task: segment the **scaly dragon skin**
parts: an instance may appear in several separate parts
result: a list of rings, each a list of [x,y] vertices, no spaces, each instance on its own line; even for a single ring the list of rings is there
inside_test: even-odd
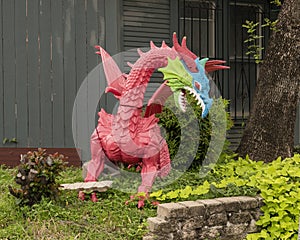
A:
[[[162,72],[177,59],[180,59],[187,71],[186,72],[190,77],[192,73],[197,73],[199,66],[195,63],[196,55],[189,51],[185,44],[185,37],[182,42],[182,46],[178,45],[176,34],[174,34],[173,39],[174,47],[170,48],[164,42],[160,48],[156,47],[151,41],[151,48],[148,52],[144,53],[138,50],[140,57],[132,66],[130,73],[126,75],[121,72],[116,64],[104,49],[99,46],[95,47],[99,50],[97,54],[101,55],[108,86],[105,92],[112,92],[120,101],[117,113],[113,115],[106,113],[103,109],[98,113],[99,117],[98,124],[90,139],[91,151],[91,160],[88,164],[85,182],[89,182],[96,181],[104,168],[105,157],[114,162],[121,162],[129,164],[140,164],[142,167],[141,173],[142,181],[137,192],[146,194],[150,191],[154,181],[157,176],[163,177],[167,175],[171,169],[169,152],[167,144],[165,140],[161,135],[158,120],[154,114],[161,111],[164,101],[173,92],[168,90],[173,87],[165,84],[155,96],[159,96],[163,92],[167,94],[159,104],[147,104],[149,105],[144,116],[142,111],[144,95],[149,81],[152,74],[156,69],[161,69]],[[207,65],[213,70],[226,68],[215,64],[223,63],[223,61],[219,61]],[[139,200],[138,207],[143,207],[145,201]],[[92,201],[98,201],[94,192],[92,195]],[[84,199],[84,192],[79,192],[79,198]],[[153,99],[151,103],[156,103]]]

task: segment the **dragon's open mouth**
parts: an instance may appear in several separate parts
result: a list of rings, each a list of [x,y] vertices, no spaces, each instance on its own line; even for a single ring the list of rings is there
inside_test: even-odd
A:
[[[188,87],[184,87],[183,91],[182,89],[178,97],[178,102],[181,109],[184,113],[186,111],[187,107],[186,91],[188,91],[197,102],[197,104],[201,106],[202,110],[202,113],[204,113],[205,109],[205,105],[199,94],[192,88]]]

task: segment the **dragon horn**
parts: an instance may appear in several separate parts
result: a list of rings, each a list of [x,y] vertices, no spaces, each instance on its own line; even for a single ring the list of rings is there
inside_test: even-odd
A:
[[[165,41],[162,41],[162,43],[161,47],[164,48],[169,48],[167,44],[166,45]]]
[[[150,41],[150,45],[151,49],[157,49],[158,47],[152,42],[154,41]]]
[[[188,53],[191,58],[195,60],[197,57],[196,55],[187,48],[186,41],[186,37],[183,37],[181,45],[184,50]]]
[[[205,67],[206,72],[212,72],[218,70],[227,69],[231,68],[230,67],[222,65],[218,65],[220,64],[224,64],[226,62],[222,60],[210,60],[206,62]]]
[[[206,64],[209,59],[208,58],[204,58],[200,60],[199,62],[204,68]]]
[[[175,33],[173,33],[173,44],[175,48],[176,51],[189,57],[193,59],[194,60],[198,57],[188,49],[186,43],[186,37],[184,36],[182,40],[182,44],[181,47],[177,39],[177,34]]]
[[[94,47],[100,51],[96,52],[99,55],[101,55],[103,66],[106,77],[108,84],[109,85],[116,80],[121,76],[122,76],[122,72],[120,70],[118,66],[113,59],[102,47],[98,46]]]
[[[141,56],[145,53],[139,48],[138,47],[137,51],[139,55],[140,56]]]
[[[127,62],[127,65],[131,68],[132,68],[134,64],[130,62]]]
[[[175,49],[175,50],[179,50],[181,46],[179,45],[177,37],[177,35],[174,31],[173,36],[173,45]]]
[[[198,70],[195,62],[193,61],[198,57],[188,49],[186,45],[186,38],[185,36],[182,40],[182,46],[179,44],[176,33],[174,31],[173,36],[173,45],[175,49],[179,54],[184,61],[187,66],[191,72],[197,72]]]

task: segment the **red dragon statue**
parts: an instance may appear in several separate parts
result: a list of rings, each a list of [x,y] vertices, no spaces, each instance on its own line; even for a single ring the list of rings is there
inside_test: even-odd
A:
[[[206,59],[199,60],[196,55],[189,50],[186,45],[186,37],[183,38],[181,45],[178,42],[175,32],[173,35],[173,48],[169,47],[163,42],[161,47],[156,47],[151,40],[150,44],[151,49],[145,53],[138,49],[140,57],[134,64],[130,64],[132,70],[127,74],[122,73],[110,55],[101,46],[96,46],[97,54],[101,55],[105,74],[108,84],[105,92],[111,92],[120,101],[117,113],[113,115],[106,113],[103,109],[98,113],[99,117],[98,124],[90,139],[91,151],[91,160],[87,166],[87,175],[84,182],[89,182],[96,181],[104,168],[105,157],[114,162],[121,162],[129,164],[140,164],[142,167],[141,172],[142,182],[138,189],[138,193],[148,194],[157,176],[164,177],[169,173],[171,167],[168,146],[165,140],[161,135],[158,123],[159,119],[154,114],[161,112],[166,99],[173,94],[179,107],[184,111],[186,106],[185,94],[189,93],[197,99],[202,108],[202,116],[205,117],[213,101],[209,96],[209,81],[205,73],[221,69],[229,68],[222,65],[225,61],[215,60],[209,61]],[[148,83],[153,72],[157,69],[163,73],[165,81],[149,101],[144,114],[142,109],[144,96]],[[138,208],[143,207],[145,201],[142,198],[138,203]],[[85,200],[84,192],[79,192],[79,199]],[[91,200],[97,201],[96,193],[92,193]]]

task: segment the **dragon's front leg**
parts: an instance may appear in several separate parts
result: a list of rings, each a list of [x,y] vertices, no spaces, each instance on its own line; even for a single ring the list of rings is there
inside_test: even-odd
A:
[[[155,155],[155,156],[147,158],[143,158],[141,174],[142,182],[138,189],[138,198],[139,196],[138,204],[138,208],[140,208],[144,207],[144,203],[145,199],[149,197],[149,192],[151,189],[156,177],[158,173],[158,166],[157,166],[159,154]]]
[[[144,205],[144,201],[149,197],[149,193],[157,176],[164,177],[169,174],[170,168],[170,157],[167,144],[165,140],[163,140],[148,149],[148,151],[142,161],[142,170],[141,172],[142,182],[138,189],[138,193],[137,195],[139,199],[138,204],[138,208],[142,208]],[[152,154],[158,151],[160,151],[156,154]],[[157,149],[158,146],[161,149]]]
[[[87,174],[85,179],[83,180],[86,182],[93,182],[97,181],[98,178],[104,168],[105,156],[98,134],[97,129],[95,129],[95,130],[91,136],[90,142],[91,150],[91,161],[88,163],[87,168]],[[91,196],[91,200],[96,203],[98,200],[94,191]],[[85,196],[84,192],[80,191],[78,197],[79,199],[84,200]]]

